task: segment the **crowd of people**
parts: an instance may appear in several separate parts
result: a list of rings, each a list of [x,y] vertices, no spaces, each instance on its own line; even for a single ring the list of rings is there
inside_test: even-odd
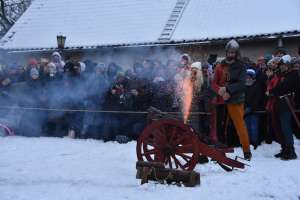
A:
[[[182,111],[183,103],[187,91],[184,84],[188,78],[192,88],[192,101],[188,111],[195,112],[200,111],[206,114],[189,116],[189,122],[199,136],[208,138],[211,143],[231,144],[236,135],[243,149],[245,159],[251,160],[250,143],[256,149],[263,140],[269,143],[276,141],[280,143],[282,149],[275,157],[288,160],[297,158],[294,148],[294,139],[293,135],[299,133],[296,110],[300,108],[300,48],[299,57],[292,58],[284,48],[278,48],[272,55],[259,57],[256,62],[241,56],[239,45],[234,39],[225,46],[226,56],[222,58],[215,56],[210,57],[207,62],[193,61],[188,54],[183,54],[174,60],[170,58],[165,64],[158,60],[145,59],[141,62],[136,62],[129,70],[113,62],[107,63],[99,63],[89,60],[80,61],[68,58],[64,61],[59,52],[54,52],[50,58],[30,58],[26,66],[19,66],[13,63],[1,68],[0,81],[0,91],[1,113],[2,117],[13,110],[9,109],[16,106],[19,108],[17,116],[20,118],[14,128],[17,134],[28,136],[63,136],[83,138],[97,138],[106,141],[113,140],[117,138],[136,139],[147,124],[147,117],[144,112],[151,106],[163,111]],[[126,137],[117,137],[121,135]]]

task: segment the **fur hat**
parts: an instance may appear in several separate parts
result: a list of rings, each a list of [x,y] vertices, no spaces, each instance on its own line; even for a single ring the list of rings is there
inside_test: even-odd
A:
[[[191,63],[191,58],[189,54],[185,53],[183,55],[182,53],[181,59],[185,59],[189,62],[187,63]]]
[[[52,53],[52,57],[57,56],[60,58],[61,58],[61,56],[59,52],[56,51]]]

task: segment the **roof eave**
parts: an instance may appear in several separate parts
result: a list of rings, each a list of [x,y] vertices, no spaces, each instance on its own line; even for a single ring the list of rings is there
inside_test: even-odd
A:
[[[70,51],[81,50],[93,50],[103,48],[119,48],[128,47],[126,48],[135,47],[144,47],[167,46],[190,45],[196,44],[203,45],[213,43],[220,43],[225,42],[231,39],[236,39],[240,41],[263,40],[267,39],[284,38],[300,37],[300,33],[299,29],[294,31],[281,32],[269,34],[261,34],[245,36],[214,38],[192,39],[187,40],[183,39],[184,40],[171,40],[162,42],[162,41],[153,42],[135,43],[130,43],[101,45],[83,46],[79,46],[67,47],[62,50],[66,51],[66,52]],[[43,52],[48,52],[57,51],[60,49],[52,47],[47,48],[18,48],[10,49],[0,48],[0,49],[8,52],[9,53],[20,53]]]

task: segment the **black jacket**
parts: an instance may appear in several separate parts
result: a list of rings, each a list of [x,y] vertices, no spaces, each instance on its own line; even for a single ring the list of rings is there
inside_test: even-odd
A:
[[[246,68],[244,64],[240,61],[238,60],[231,64],[225,64],[229,65],[228,70],[228,79],[226,82],[226,89],[229,93],[231,97],[226,103],[243,103],[245,100],[245,88]],[[222,61],[225,62],[227,61]]]
[[[289,108],[286,103],[284,98],[279,98],[281,97],[288,94],[293,93],[296,91],[296,86],[300,84],[300,78],[297,72],[295,71],[291,71],[285,74],[284,74],[282,79],[271,91],[270,89],[270,94],[275,96],[276,98],[277,96],[277,100],[275,104],[275,105],[279,112],[288,111],[289,109]],[[293,96],[289,96],[290,99],[293,100],[292,97]]]
[[[252,113],[253,112],[259,110],[261,110],[264,106],[264,100],[263,102],[264,96],[264,87],[263,89],[258,81],[257,81],[251,86],[246,86],[246,87],[245,106],[248,108],[251,108]]]

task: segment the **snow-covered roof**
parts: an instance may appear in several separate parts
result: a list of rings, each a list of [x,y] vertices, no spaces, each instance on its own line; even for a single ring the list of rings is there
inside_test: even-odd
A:
[[[66,47],[83,47],[92,46],[115,45],[133,43],[139,43],[156,42],[174,6],[176,0],[35,0],[29,8],[17,22],[3,38],[3,48],[16,49],[28,48],[32,49],[37,48],[55,48],[57,45],[56,37],[60,32],[67,36]]]
[[[226,38],[262,35],[300,31],[300,0],[287,0],[283,1],[279,0],[191,0],[182,17],[173,35],[172,40],[176,41],[189,40],[208,40]]]
[[[295,33],[300,33],[300,0],[288,0],[284,1],[278,0],[83,0],[35,0],[30,7],[2,39],[1,44],[2,48],[7,49],[43,49],[56,48],[57,44],[56,37],[60,32],[67,36],[66,47],[71,48],[93,48],[101,46],[110,46],[152,44],[157,44],[161,43],[160,37],[171,15],[179,1],[186,1],[187,5],[178,19],[178,20],[169,40],[162,42],[165,43],[193,41],[204,41],[216,39],[223,39],[235,37],[249,37],[263,35],[269,35],[292,32]]]

